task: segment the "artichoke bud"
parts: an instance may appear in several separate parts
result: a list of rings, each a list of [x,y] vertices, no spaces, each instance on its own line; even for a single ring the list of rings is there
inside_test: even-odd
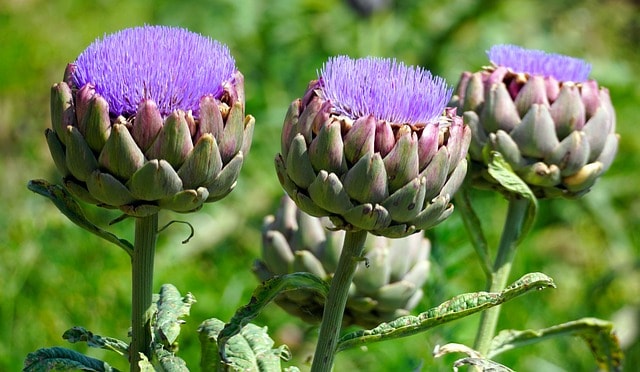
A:
[[[499,151],[511,167],[530,187],[537,197],[578,197],[588,192],[598,178],[609,168],[617,150],[618,136],[615,132],[615,115],[607,88],[599,87],[596,81],[587,79],[592,66],[579,59],[506,45],[498,45],[487,52],[492,64],[475,73],[467,72],[463,73],[450,103],[460,111],[473,134],[469,152],[473,165],[469,176],[476,187],[491,187],[506,192],[487,172],[488,156],[492,151]]]
[[[359,264],[350,287],[343,326],[357,325],[368,328],[409,314],[423,296],[422,286],[426,283],[429,269],[430,242],[421,234],[414,234],[403,238],[393,239],[369,234],[365,243],[366,260]],[[262,257],[254,264],[254,273],[263,281],[275,276],[296,272],[309,272],[329,282],[333,276],[345,237],[345,232],[341,230],[329,230],[331,223],[327,217],[318,218],[310,216],[299,209],[289,197],[283,196],[277,214],[265,218],[262,235]],[[310,323],[318,323],[323,316],[324,298],[312,290],[298,289],[279,294],[274,301],[286,311]]]
[[[84,201],[110,208],[118,208],[129,215],[142,216],[165,209],[181,212],[197,211],[206,202],[212,202],[225,196],[234,188],[245,156],[249,150],[255,122],[253,116],[245,115],[244,80],[226,46],[215,41],[183,29],[158,26],[145,26],[121,31],[96,41],[67,68],[64,82],[54,84],[51,91],[52,130],[46,132],[47,142],[56,165],[64,177],[64,183],[72,194]],[[122,46],[147,49],[147,53],[132,54]],[[158,64],[158,60],[168,58],[176,63]],[[150,50],[148,40],[159,40]],[[199,66],[195,74],[189,66]],[[189,71],[181,71],[186,65]]]
[[[452,91],[441,78],[434,77],[426,70],[406,66],[391,60],[371,58],[355,60],[342,56],[328,60],[318,79],[311,82],[302,98],[293,101],[284,120],[281,139],[281,153],[276,156],[275,163],[279,181],[287,193],[302,210],[315,217],[327,216],[338,229],[365,230],[374,234],[392,237],[402,237],[431,226],[450,213],[447,208],[428,209],[434,199],[442,194],[444,185],[449,184],[448,192],[454,193],[460,185],[458,178],[461,171],[466,169],[466,156],[471,139],[471,131],[453,109],[445,108]],[[421,212],[429,209],[432,220],[424,218],[417,219]],[[456,182],[449,182],[457,168]],[[437,210],[443,211],[443,215],[434,215]]]

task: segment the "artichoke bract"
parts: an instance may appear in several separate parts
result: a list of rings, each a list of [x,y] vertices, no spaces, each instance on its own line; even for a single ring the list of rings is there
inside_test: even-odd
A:
[[[366,259],[359,264],[350,288],[342,325],[358,325],[369,328],[408,314],[418,303],[423,295],[422,287],[426,281],[430,266],[429,262],[430,242],[421,234],[414,234],[403,238],[393,239],[368,234],[365,244]],[[284,196],[276,215],[266,217],[263,226],[262,259],[255,262],[254,271],[262,282],[274,276],[297,272],[309,272],[327,281],[331,280],[341,254],[345,231],[330,231],[331,223],[326,217],[321,218],[313,217],[301,211],[290,198]],[[280,293],[274,301],[287,312],[313,324],[321,322],[325,299],[316,292],[304,289]]]
[[[341,56],[330,58],[319,73],[318,79],[311,82],[302,98],[292,101],[284,121],[281,141],[281,152],[275,159],[278,178],[286,192],[304,212],[317,217],[328,216],[337,228],[354,231],[361,230],[386,237],[402,237],[438,224],[453,212],[451,198],[465,177],[467,166],[466,155],[470,139],[470,130],[454,110],[445,107],[453,92],[442,79],[419,67],[409,67],[394,60],[369,57],[356,60]]]
[[[123,30],[95,41],[65,71],[64,81],[53,85],[51,96],[52,128],[45,133],[54,162],[62,174],[65,187],[80,200],[109,208],[117,208],[132,216],[146,216],[165,209],[181,212],[197,211],[206,202],[212,202],[225,196],[234,188],[243,160],[249,149],[255,120],[251,115],[245,116],[244,82],[227,47],[218,42],[183,29],[159,26],[146,26]]]
[[[492,65],[474,73],[463,72],[451,102],[463,116],[473,133],[469,151],[472,161],[470,173],[474,185],[481,188],[493,188],[504,191],[488,173],[486,168],[492,151],[500,152],[516,174],[526,182],[537,197],[578,197],[588,192],[595,182],[610,166],[617,152],[618,136],[615,132],[616,122],[615,114],[607,88],[599,87],[596,81],[587,79],[592,66],[580,59],[507,45],[496,45],[487,52]]]

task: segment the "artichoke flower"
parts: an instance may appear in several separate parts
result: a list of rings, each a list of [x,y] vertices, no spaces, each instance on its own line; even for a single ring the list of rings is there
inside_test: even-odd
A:
[[[403,238],[393,239],[368,234],[365,244],[366,260],[358,265],[349,293],[342,325],[358,325],[369,328],[408,314],[418,303],[423,295],[422,287],[426,281],[429,270],[430,241],[421,234],[414,234]],[[345,232],[341,230],[331,231],[326,228],[332,226],[327,217],[320,218],[312,217],[298,209],[290,198],[284,196],[276,215],[266,217],[263,226],[262,258],[254,264],[254,271],[260,280],[266,280],[274,276],[297,272],[309,272],[325,280],[330,281],[336,268],[341,253]],[[310,323],[319,323],[322,318],[324,305],[324,298],[311,290],[299,289],[280,294],[274,301],[286,311]]]
[[[502,189],[488,173],[486,167],[493,151],[500,152],[516,174],[526,182],[537,197],[578,197],[588,192],[595,182],[610,166],[617,152],[618,136],[615,132],[616,121],[615,114],[607,88],[599,87],[596,81],[587,79],[591,69],[590,65],[580,59],[507,45],[497,45],[487,52],[492,65],[474,73],[468,72],[463,73],[451,102],[462,114],[473,133],[469,151],[472,162],[470,173],[474,186]]]
[[[465,177],[467,165],[466,156],[470,140],[470,130],[455,113],[455,109],[445,108],[452,92],[444,80],[419,67],[409,67],[394,60],[369,57],[355,60],[340,56],[329,59],[324,65],[317,80],[311,82],[302,98],[292,102],[285,118],[282,132],[281,153],[276,156],[276,169],[280,183],[301,210],[315,217],[327,216],[337,228],[353,231],[365,231],[386,237],[402,237],[438,224],[452,213],[453,209],[450,199]]]
[[[218,42],[183,29],[159,26],[146,26],[122,30],[95,41],[66,69],[63,81],[52,86],[51,101],[52,128],[45,133],[54,162],[62,174],[65,187],[80,200],[109,208],[117,208],[129,215],[143,217],[165,209],[181,212],[197,211],[206,202],[212,202],[225,196],[234,188],[243,160],[249,150],[255,119],[244,114],[244,82],[227,47]]]

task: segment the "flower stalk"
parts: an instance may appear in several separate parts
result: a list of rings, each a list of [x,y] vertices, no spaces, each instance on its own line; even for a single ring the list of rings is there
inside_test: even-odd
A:
[[[152,340],[149,309],[152,303],[154,258],[157,238],[158,213],[149,216],[136,218],[134,248],[132,259],[132,318],[131,341],[129,350],[131,371],[139,371],[140,354],[144,354],[150,361],[151,351],[150,347]]]
[[[311,372],[329,372],[332,368],[336,352],[336,347],[341,328],[345,308],[351,282],[352,282],[358,263],[363,255],[365,241],[368,233],[362,229],[357,231],[347,231],[342,252],[338,264],[335,274],[331,282],[330,288],[324,310],[323,319],[320,329],[320,333],[313,360]]]
[[[525,222],[530,201],[519,196],[514,195],[509,198],[509,203],[507,215],[492,272],[488,279],[487,288],[488,292],[501,292],[506,286],[508,279],[517,250],[517,245],[521,235]],[[475,342],[475,349],[483,355],[487,355],[491,341],[494,337],[501,308],[501,306],[496,306],[483,311]]]

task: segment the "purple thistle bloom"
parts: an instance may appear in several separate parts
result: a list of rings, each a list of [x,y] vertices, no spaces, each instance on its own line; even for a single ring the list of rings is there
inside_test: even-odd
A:
[[[345,56],[329,58],[319,73],[324,98],[330,100],[337,113],[355,119],[370,115],[393,123],[424,124],[437,122],[452,94],[452,88],[448,86],[443,78],[432,75],[429,71],[419,67],[408,66],[395,60],[371,57],[355,60]]]
[[[96,92],[105,98],[109,105],[110,114],[130,116],[135,114],[139,103],[146,99],[151,99],[156,103],[162,115],[168,115],[178,108],[185,111],[192,110],[197,117],[200,98],[209,94],[219,99],[223,93],[223,84],[232,80],[232,75],[236,71],[235,62],[227,47],[219,42],[181,28],[158,26],[145,26],[126,29],[97,40],[78,56],[72,78],[75,85],[79,88],[87,84],[94,84]]]
[[[547,77],[552,77],[559,81],[564,81],[581,82],[586,81],[591,70],[591,65],[583,60],[558,54],[549,53],[539,50],[527,49],[513,45],[494,45],[487,53],[489,60],[497,66],[501,66],[509,68],[516,73],[524,73],[532,75],[541,75]]]

